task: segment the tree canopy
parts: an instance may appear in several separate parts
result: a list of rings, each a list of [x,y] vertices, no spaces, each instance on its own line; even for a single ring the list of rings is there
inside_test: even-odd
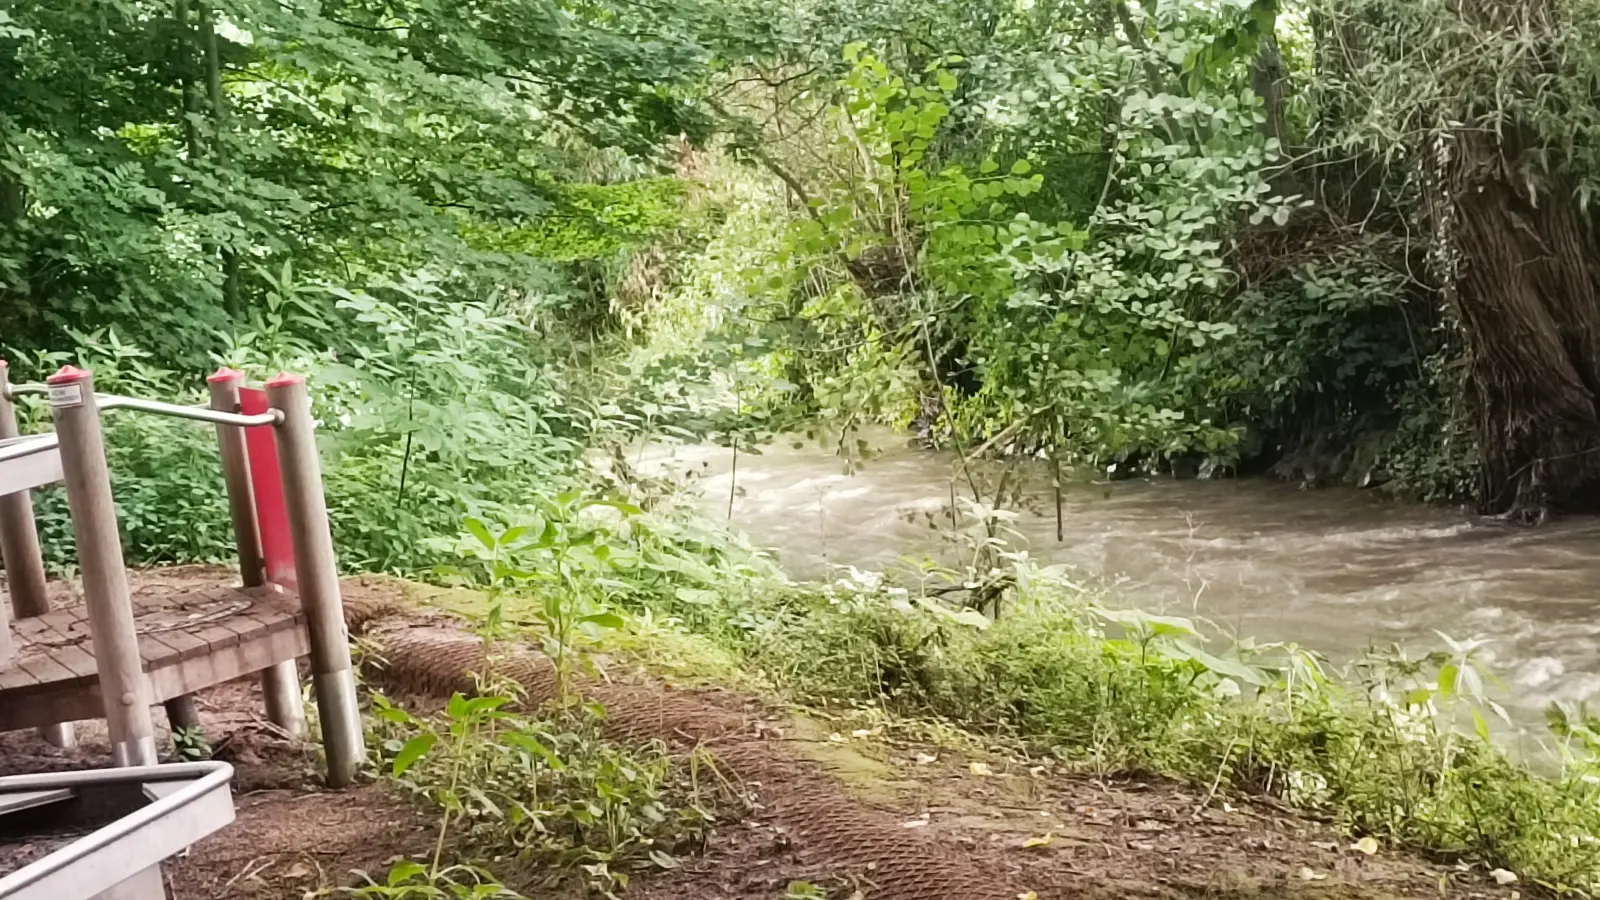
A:
[[[1434,0],[1020,0],[1005,4],[736,0],[485,0],[464,4],[274,0],[79,0],[0,8],[0,343],[14,357],[109,345],[169,371],[196,371],[221,359],[266,365],[311,356],[379,370],[373,303],[393,303],[401,331],[451,304],[512,323],[524,370],[584,360],[631,385],[600,404],[630,420],[672,421],[699,432],[754,437],[805,419],[914,425],[933,440],[1045,456],[1064,466],[1266,471],[1316,482],[1344,480],[1536,518],[1557,507],[1589,507],[1600,470],[1600,271],[1594,267],[1596,8],[1587,0],[1445,3]],[[723,418],[684,398],[714,388],[735,398]],[[567,401],[540,420],[571,418]]]

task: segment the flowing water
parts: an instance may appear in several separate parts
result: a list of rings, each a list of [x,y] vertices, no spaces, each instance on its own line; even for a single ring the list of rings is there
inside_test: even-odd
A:
[[[1445,647],[1437,632],[1456,638],[1489,638],[1481,657],[1504,685],[1507,705],[1520,726],[1537,725],[1548,702],[1586,700],[1600,692],[1600,518],[1568,519],[1531,530],[1473,517],[1459,511],[1400,503],[1369,491],[1346,489],[1305,490],[1273,480],[1128,480],[1064,486],[1060,541],[1050,480],[1035,472],[1026,484],[1022,515],[1013,524],[1033,558],[1072,565],[1084,580],[1115,585],[1120,601],[1154,612],[1199,616],[1233,634],[1300,643],[1342,665],[1369,647],[1399,643],[1417,654]],[[904,439],[883,433],[869,439],[878,454],[852,471],[827,447],[778,443],[757,456],[740,454],[735,479],[726,447],[678,447],[649,454],[653,463],[701,475],[706,507],[720,517],[731,511],[731,523],[762,545],[774,548],[792,574],[825,578],[831,565],[884,568],[907,556],[949,555],[948,527],[953,456],[909,448]]]

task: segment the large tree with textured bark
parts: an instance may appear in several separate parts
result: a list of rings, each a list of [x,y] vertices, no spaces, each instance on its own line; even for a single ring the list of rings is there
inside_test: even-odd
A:
[[[1592,506],[1600,479],[1600,264],[1589,201],[1597,183],[1593,145],[1597,114],[1589,88],[1599,71],[1591,49],[1597,10],[1589,0],[1327,0],[1314,5],[1323,80],[1341,99],[1337,146],[1384,166],[1397,194],[1413,201],[1407,220],[1428,243],[1429,280],[1437,288],[1446,316],[1458,327],[1463,352],[1461,386],[1482,461],[1481,502],[1485,509],[1525,520],[1541,519],[1552,509]]]

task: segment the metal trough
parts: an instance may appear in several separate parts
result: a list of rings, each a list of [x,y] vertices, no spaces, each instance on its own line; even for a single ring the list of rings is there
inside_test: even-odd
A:
[[[233,769],[220,761],[43,774],[0,777],[0,830],[15,836],[111,820],[100,827],[47,855],[0,878],[0,900],[161,900],[166,896],[159,864],[235,819],[230,784]]]
[[[53,433],[15,438],[0,439],[0,496],[47,485],[62,480],[63,474],[56,437]]]

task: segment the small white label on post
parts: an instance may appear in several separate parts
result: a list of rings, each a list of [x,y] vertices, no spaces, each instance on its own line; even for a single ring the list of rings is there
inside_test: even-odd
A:
[[[83,402],[82,385],[74,383],[74,384],[51,385],[48,390],[49,402],[52,408],[67,408],[81,406]]]

